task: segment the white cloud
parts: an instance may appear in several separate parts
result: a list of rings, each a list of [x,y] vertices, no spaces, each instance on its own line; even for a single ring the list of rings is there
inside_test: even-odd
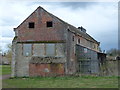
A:
[[[118,46],[118,39],[117,41],[118,35],[117,37],[118,29],[118,14],[117,3],[101,3],[94,5],[90,5],[90,6],[84,9],[82,8],[78,8],[74,9],[74,10],[68,7],[57,8],[53,10],[54,9],[50,9],[50,13],[51,12],[65,21],[66,21],[71,24],[77,27],[80,26],[82,26],[87,29],[87,32],[97,40],[101,42],[101,46],[103,50],[104,49],[117,48]],[[48,9],[49,11],[49,8]]]
[[[87,29],[87,32],[97,40],[101,42],[101,45],[103,49],[107,49],[117,47],[117,30],[118,25],[117,20],[118,20],[117,15],[117,2],[115,3],[98,3],[93,5],[87,6],[89,7],[83,8],[79,7],[74,9],[67,6],[64,6],[64,8],[61,4],[57,3],[42,3],[38,2],[20,1],[14,1],[8,2],[2,1],[0,4],[0,13],[3,13],[1,14],[0,15],[0,35],[5,42],[4,43],[2,46],[4,47],[6,42],[6,44],[11,42],[14,35],[13,28],[17,27],[20,23],[32,13],[38,6],[42,6],[44,8],[49,12],[60,18],[65,21],[77,27],[80,26],[82,26]],[[10,38],[10,40],[7,39]],[[109,47],[108,45],[109,43]],[[113,41],[110,41],[111,40]]]

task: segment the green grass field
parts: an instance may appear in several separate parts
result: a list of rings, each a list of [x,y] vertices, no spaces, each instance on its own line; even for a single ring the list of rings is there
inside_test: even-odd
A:
[[[0,65],[0,75],[4,75],[11,74],[11,69],[10,65]]]
[[[55,77],[57,78],[53,77],[45,77],[47,78],[43,77],[45,78],[41,77],[29,78],[19,78],[9,79],[3,80],[3,87],[6,88],[118,88],[118,78],[116,77],[95,77],[87,76],[89,77],[85,76],[87,77],[83,76],[85,77]]]
[[[7,79],[3,80],[3,88],[118,88],[118,78],[114,76],[110,77],[104,77],[88,76],[77,77],[71,76],[66,76],[64,77],[36,77],[32,78],[34,77],[28,78],[15,78]],[[10,67],[6,66],[3,66],[3,70],[4,74],[7,73],[7,74],[10,73]],[[5,73],[4,71],[5,69]]]

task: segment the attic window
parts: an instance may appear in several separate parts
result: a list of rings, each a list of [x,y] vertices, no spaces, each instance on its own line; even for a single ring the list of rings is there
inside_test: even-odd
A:
[[[53,25],[52,21],[47,21],[46,24],[47,27],[53,27]]]
[[[35,27],[34,22],[29,22],[29,28],[34,28]]]

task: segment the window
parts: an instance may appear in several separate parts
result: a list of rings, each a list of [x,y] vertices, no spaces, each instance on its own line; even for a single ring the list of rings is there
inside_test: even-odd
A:
[[[80,43],[80,39],[78,39],[78,43]]]
[[[73,39],[74,42],[74,35],[72,39]]]
[[[46,27],[53,27],[53,25],[52,21],[48,21],[47,23],[46,21]]]
[[[84,48],[84,53],[87,53],[87,48]]]
[[[23,44],[23,54],[24,56],[28,56],[32,55],[32,44]]]
[[[34,28],[35,27],[34,22],[29,22],[29,28]]]
[[[55,56],[55,44],[46,44],[46,55],[49,56]]]

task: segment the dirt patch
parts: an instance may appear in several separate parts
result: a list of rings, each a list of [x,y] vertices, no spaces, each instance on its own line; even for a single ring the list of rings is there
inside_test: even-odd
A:
[[[0,75],[0,79],[3,79],[1,80],[6,79],[10,78],[11,75],[9,74],[7,75]]]

